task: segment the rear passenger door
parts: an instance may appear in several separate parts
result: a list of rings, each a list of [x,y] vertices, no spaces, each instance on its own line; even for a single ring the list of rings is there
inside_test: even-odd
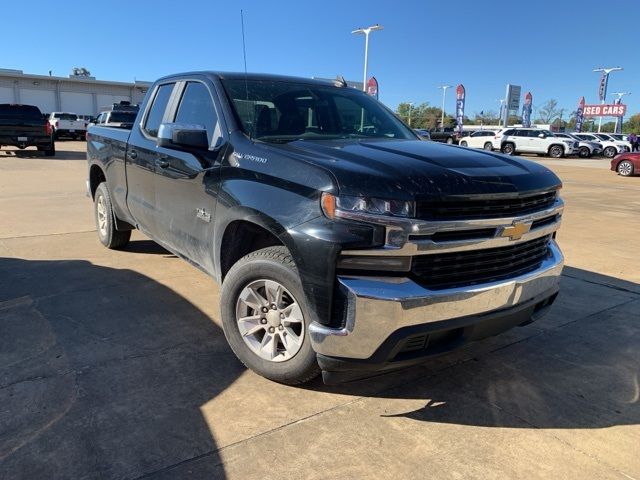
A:
[[[168,246],[210,272],[213,272],[213,218],[215,211],[221,161],[222,148],[225,141],[222,131],[218,105],[214,87],[204,79],[195,78],[178,83],[175,96],[174,107],[169,114],[168,121],[184,125],[199,125],[205,127],[209,143],[209,149],[204,151],[189,151],[166,149],[164,161],[156,167],[155,180],[157,227]]]

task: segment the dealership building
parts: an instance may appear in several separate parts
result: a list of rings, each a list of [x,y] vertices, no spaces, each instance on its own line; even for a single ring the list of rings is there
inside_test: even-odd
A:
[[[84,69],[73,69],[73,73],[67,77],[59,77],[48,75],[25,74],[20,70],[0,69],[0,103],[36,105],[44,113],[49,113],[55,111],[75,113],[81,115],[95,115],[104,108],[121,101],[128,101],[135,104],[141,102],[152,82],[136,81],[132,83],[98,80],[93,77]]]

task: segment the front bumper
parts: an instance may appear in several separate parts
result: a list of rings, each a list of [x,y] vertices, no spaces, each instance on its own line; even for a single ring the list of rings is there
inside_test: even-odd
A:
[[[511,279],[465,287],[433,290],[422,287],[409,278],[385,277],[338,277],[339,287],[346,299],[346,318],[344,328],[332,328],[312,322],[309,328],[312,345],[317,354],[326,382],[343,381],[345,376],[351,379],[353,371],[376,371],[405,366],[408,360],[398,355],[417,332],[426,333],[423,351],[409,360],[413,363],[431,355],[451,350],[469,341],[500,333],[513,326],[529,322],[549,306],[557,293],[564,259],[555,241],[551,241],[548,256],[536,270]],[[482,328],[474,333],[474,327],[481,324]],[[479,330],[488,334],[479,335]]]

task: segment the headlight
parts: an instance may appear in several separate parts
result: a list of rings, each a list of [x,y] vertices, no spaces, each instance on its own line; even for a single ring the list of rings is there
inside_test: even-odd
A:
[[[413,202],[398,200],[391,200],[351,196],[337,196],[323,191],[321,198],[321,203],[322,209],[326,216],[332,219],[342,216],[340,213],[361,213],[375,215],[379,215],[403,217],[412,217],[415,213],[415,203]]]

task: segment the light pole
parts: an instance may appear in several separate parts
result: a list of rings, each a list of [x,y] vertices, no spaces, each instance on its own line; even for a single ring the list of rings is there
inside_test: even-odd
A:
[[[444,128],[445,106],[446,89],[453,87],[450,85],[440,85],[442,86],[437,87],[443,90],[442,103],[441,126],[440,126],[443,130]]]
[[[603,88],[601,104],[604,104],[605,102],[607,92],[606,92],[608,84],[608,77],[611,72],[618,71],[622,71],[623,69],[622,67],[618,67],[606,68],[599,67],[593,69],[593,72],[603,72],[604,76],[604,88]],[[602,116],[599,117],[598,133],[602,132],[601,131],[602,121]]]
[[[364,63],[363,86],[363,90],[366,91],[367,74],[368,60],[368,54],[369,34],[373,31],[377,30],[381,30],[384,28],[380,25],[377,24],[366,28],[359,28],[350,32],[353,34],[361,34],[365,35],[365,46]]]
[[[616,95],[619,102],[620,104],[622,101],[622,97],[625,95],[629,95],[632,93],[630,92],[614,92],[613,95]],[[622,122],[623,117],[621,116],[616,116],[615,133],[619,133],[618,130],[618,122]],[[622,128],[622,125],[620,125],[620,128]]]
[[[408,102],[409,107],[408,122],[408,126],[411,127],[411,119],[412,107],[414,104],[414,102]]]
[[[500,119],[498,123],[500,124],[502,120],[503,116],[503,110],[504,104],[506,100],[503,98],[499,99],[496,99],[496,101],[500,103],[500,107],[499,118]]]

